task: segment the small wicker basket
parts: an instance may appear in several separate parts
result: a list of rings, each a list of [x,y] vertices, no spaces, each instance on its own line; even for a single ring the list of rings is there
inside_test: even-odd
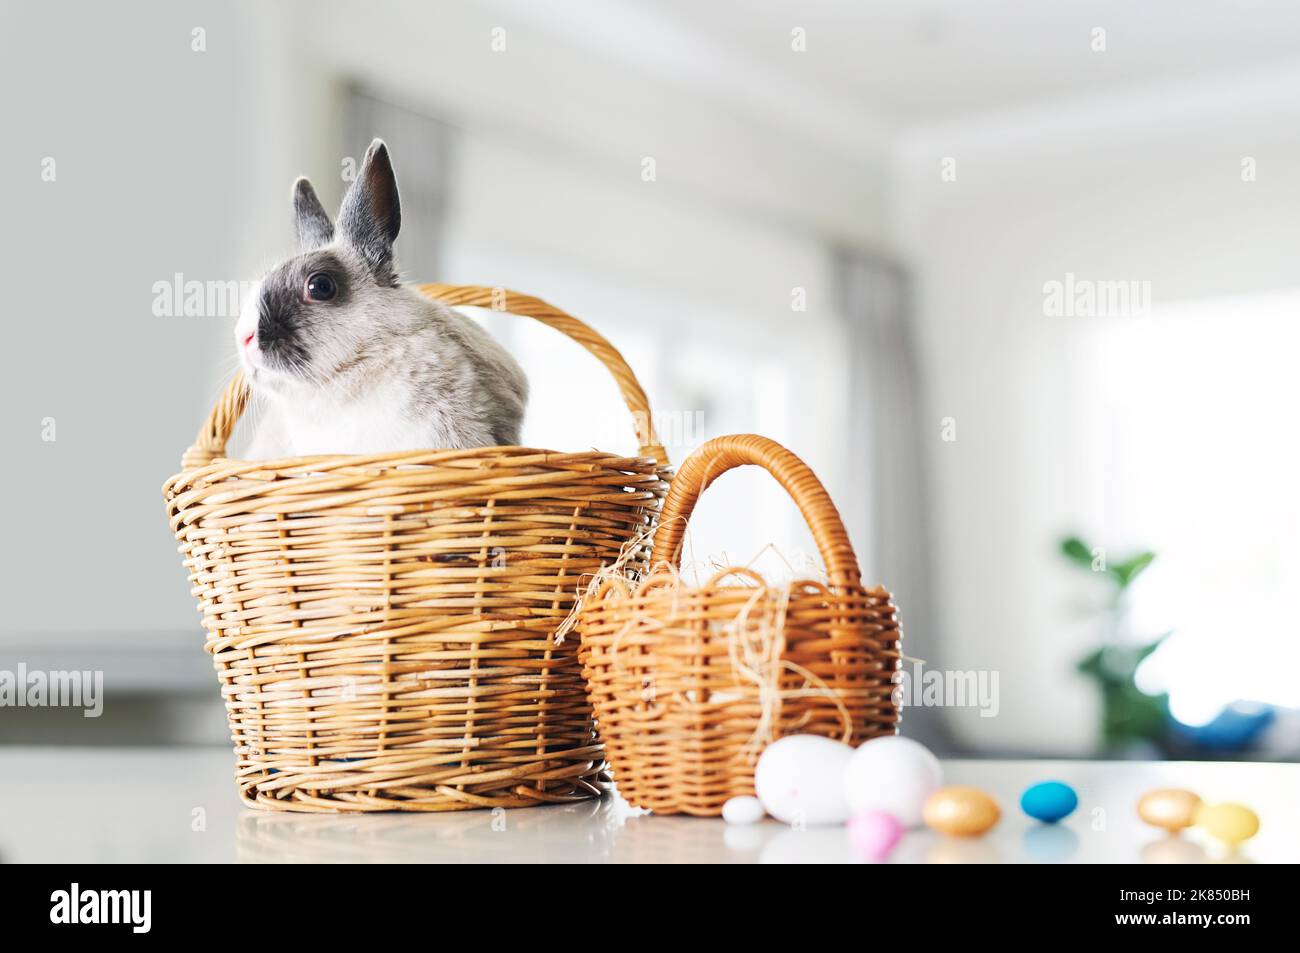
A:
[[[436,811],[568,801],[599,795],[605,768],[573,645],[556,641],[555,630],[570,612],[581,578],[620,558],[634,569],[646,565],[644,545],[666,488],[666,455],[654,436],[646,395],[618,351],[585,324],[537,299],[487,287],[426,285],[419,290],[450,305],[483,306],[530,316],[568,335],[601,360],[616,379],[639,427],[640,457],[597,452],[563,453],[512,447],[250,461],[223,459],[225,444],[249,397],[242,378],[233,379],[163,494],[196,596],[228,714],[237,759],[236,778],[243,801],[256,808],[297,811]]]
[[[648,576],[632,580],[607,572],[598,577],[576,616],[584,675],[618,790],[631,805],[660,812],[715,816],[729,797],[754,793],[752,772],[763,747],[777,737],[797,733],[820,734],[854,744],[895,731],[899,713],[892,695],[901,634],[889,592],[861,586],[856,558],[836,508],[812,471],[791,452],[763,436],[739,435],[709,440],[682,465],[664,503]],[[685,525],[701,492],[722,473],[748,463],[766,468],[794,499],[810,526],[826,566],[829,585],[808,580],[773,586],[749,569],[727,569],[697,587],[684,583],[678,568]]]

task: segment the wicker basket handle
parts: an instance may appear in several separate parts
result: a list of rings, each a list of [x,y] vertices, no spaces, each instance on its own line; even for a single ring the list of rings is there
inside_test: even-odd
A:
[[[860,572],[855,554],[837,509],[816,475],[799,457],[772,439],[749,434],[718,437],[703,444],[684,462],[673,480],[662,510],[650,565],[679,564],[681,546],[687,522],[701,493],[720,475],[741,465],[758,465],[769,471],[793,499],[810,528],[826,567],[830,584],[838,588],[860,585]]]
[[[581,321],[537,298],[504,289],[484,286],[440,284],[416,285],[419,291],[450,306],[478,306],[530,317],[561,332],[582,346],[601,361],[614,378],[633,417],[640,454],[666,466],[668,462],[666,451],[658,442],[647,397],[633,372],[617,349],[601,335]],[[249,390],[241,372],[237,372],[229,382],[196,438],[195,443],[183,455],[183,469],[205,465],[224,454],[226,444],[248,401]]]

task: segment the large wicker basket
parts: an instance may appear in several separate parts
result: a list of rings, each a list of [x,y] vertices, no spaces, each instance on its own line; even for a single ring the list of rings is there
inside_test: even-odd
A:
[[[754,793],[753,770],[762,748],[775,738],[794,733],[817,734],[856,743],[895,731],[898,715],[892,692],[901,635],[890,594],[882,588],[863,588],[855,555],[835,506],[812,471],[792,453],[767,438],[741,434],[708,441],[685,462],[672,483],[656,533],[651,575],[629,580],[614,573],[603,573],[583,602],[577,621],[584,675],[619,793],[632,805],[660,812],[715,816],[729,797]],[[793,497],[810,526],[826,566],[828,583],[807,580],[772,586],[750,569],[726,569],[699,586],[686,584],[678,568],[685,525],[701,492],[721,473],[747,463],[767,468]]]
[[[240,795],[252,807],[293,811],[434,811],[561,802],[599,795],[605,768],[573,644],[556,643],[555,629],[568,615],[584,576],[621,557],[634,569],[645,565],[644,537],[653,525],[666,487],[666,456],[655,438],[645,393],[617,350],[583,323],[535,298],[491,288],[425,285],[420,290],[451,305],[485,306],[532,317],[564,333],[595,355],[614,376],[638,425],[640,457],[597,452],[562,453],[513,447],[243,461],[223,458],[225,444],[249,397],[241,377],[231,382],[163,494],[190,575],[228,712]]]

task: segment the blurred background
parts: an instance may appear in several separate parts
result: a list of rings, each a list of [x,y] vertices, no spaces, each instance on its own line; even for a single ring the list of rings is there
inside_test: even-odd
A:
[[[1300,313],[1300,9],[1283,1],[1218,4],[919,0],[905,4],[762,0],[182,3],[0,3],[0,191],[5,345],[1,349],[0,669],[102,669],[108,698],[101,719],[57,709],[0,709],[0,744],[225,744],[224,714],[159,494],[232,368],[237,287],[294,250],[289,185],[305,173],[332,209],[372,136],[389,141],[403,197],[399,261],[408,279],[501,285],[539,295],[591,323],[623,350],[648,392],[674,462],[712,435],[753,430],[781,440],[813,465],[839,503],[867,575],[896,592],[907,638],[905,731],[943,752],[980,756],[1299,758],[1300,378]],[[483,318],[524,363],[534,387],[525,441],[537,447],[633,450],[633,426],[599,364],[555,333],[496,313]],[[814,554],[794,508],[760,472],[742,472],[706,495],[692,529],[694,558],[802,569]]]

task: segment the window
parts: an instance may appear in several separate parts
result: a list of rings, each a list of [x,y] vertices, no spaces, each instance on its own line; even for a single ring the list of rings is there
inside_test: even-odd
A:
[[[1151,548],[1159,555],[1148,574],[1135,585],[1132,606],[1135,633],[1145,636],[1174,632],[1138,673],[1139,686],[1150,692],[1169,691],[1172,714],[1187,725],[1207,724],[1226,705],[1239,700],[1300,707],[1300,605],[1296,598],[1300,566],[1300,382],[1295,355],[1300,352],[1300,291],[1157,307],[1149,318],[1102,320],[1087,329],[1092,380],[1103,382],[1086,417],[1095,454],[1090,467],[1101,524],[1135,544]]]

